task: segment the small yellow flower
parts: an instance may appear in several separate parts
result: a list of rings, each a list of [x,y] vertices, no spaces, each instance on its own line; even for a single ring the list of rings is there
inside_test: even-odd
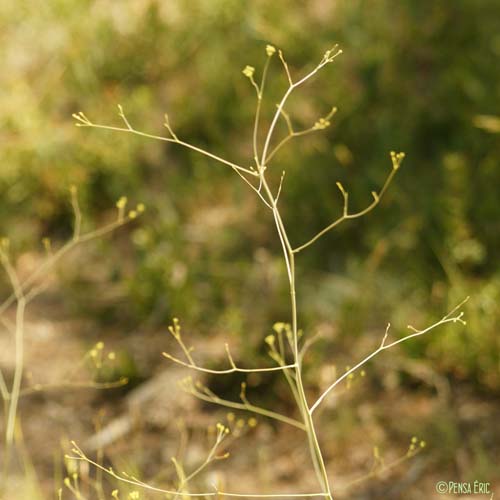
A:
[[[401,163],[405,157],[405,153],[403,152],[397,153],[391,150],[390,155],[394,170],[396,170],[400,167]]]
[[[126,196],[123,196],[119,198],[119,199],[116,203],[116,207],[120,209],[122,209],[126,206],[127,202],[128,201]]]
[[[286,325],[285,323],[281,322],[276,322],[273,326],[274,331],[275,331],[278,333],[280,333],[285,329]]]
[[[326,128],[330,126],[331,122],[328,120],[324,118],[321,118],[315,123],[313,128],[316,130],[321,130]]]
[[[242,71],[242,72],[246,77],[251,78],[253,77],[255,70],[255,68],[251,66],[247,65]]]
[[[257,426],[258,422],[256,418],[252,417],[249,419],[248,420],[248,426],[251,428],[255,428]]]
[[[267,46],[266,44],[266,54],[270,57],[276,52],[276,48],[272,45],[268,44]]]
[[[275,336],[273,335],[269,335],[265,337],[265,341],[270,347],[274,346],[275,342]]]

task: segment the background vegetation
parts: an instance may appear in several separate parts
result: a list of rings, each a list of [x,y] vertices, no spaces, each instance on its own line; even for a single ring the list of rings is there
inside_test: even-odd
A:
[[[0,51],[2,63],[0,105],[0,233],[9,235],[21,266],[34,261],[45,235],[56,242],[72,233],[68,185],[77,184],[87,227],[98,226],[121,195],[147,203],[147,212],[139,222],[76,255],[61,270],[57,287],[40,305],[40,314],[52,321],[76,321],[68,335],[84,350],[100,339],[120,349],[115,376],[130,376],[132,388],[168,366],[159,355],[171,341],[162,333],[173,315],[181,318],[194,339],[225,339],[237,346],[246,364],[257,363],[265,352],[263,339],[273,323],[287,318],[286,280],[272,221],[237,177],[187,150],[122,134],[75,128],[70,114],[81,110],[100,123],[118,122],[116,103],[122,104],[135,128],[159,133],[166,110],[178,135],[229,158],[250,158],[254,96],[240,70],[248,63],[261,70],[266,42],[283,48],[294,73],[310,65],[335,41],[341,44],[345,54],[295,100],[290,111],[295,124],[306,127],[334,104],[340,108],[326,134],[296,140],[278,159],[289,167],[282,204],[286,220],[293,221],[292,238],[299,244],[327,224],[342,208],[334,183],[339,180],[350,190],[353,206],[363,206],[386,177],[390,149],[407,152],[405,164],[380,208],[361,220],[346,224],[299,255],[298,267],[303,329],[309,333],[324,332],[321,348],[311,353],[319,364],[335,364],[340,370],[374,345],[389,320],[397,327],[430,322],[468,295],[467,328],[439,330],[388,355],[370,368],[366,382],[323,414],[332,439],[331,457],[340,473],[351,474],[368,461],[352,452],[368,428],[367,450],[381,441],[389,451],[416,433],[431,444],[418,480],[409,487],[416,494],[433,491],[433,480],[499,480],[500,435],[495,424],[500,414],[500,313],[499,122],[481,115],[500,115],[498,0],[437,0],[432,2],[355,0],[286,2],[211,0],[105,2],[96,0],[33,2],[21,1],[0,3]],[[105,405],[111,413],[126,391],[91,397],[94,407]],[[276,97],[287,81],[276,63],[268,95]],[[270,377],[254,381],[256,394],[281,391]],[[33,461],[47,464],[47,452],[32,449]],[[309,383],[320,387],[323,374],[311,370]],[[32,420],[37,407],[32,400],[22,413]],[[363,486],[377,499],[378,486]],[[231,397],[229,381],[219,391]],[[55,360],[68,355],[54,349]],[[8,294],[6,280],[0,290]]]

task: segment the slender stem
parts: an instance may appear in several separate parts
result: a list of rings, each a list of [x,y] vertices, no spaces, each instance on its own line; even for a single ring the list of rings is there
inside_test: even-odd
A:
[[[10,395],[3,374],[0,369],[0,393],[5,403],[8,399],[10,399]]]
[[[0,316],[14,303],[16,303],[16,314],[15,325],[11,329],[10,322],[1,317],[1,322],[6,326],[8,330],[12,330],[15,340],[15,367],[11,390],[9,391],[3,376],[0,376],[0,389],[4,402],[6,420],[5,437],[6,451],[3,463],[4,474],[5,478],[9,469],[14,445],[16,440],[16,429],[19,400],[22,395],[44,388],[41,384],[21,391],[24,368],[24,339],[25,315],[26,307],[33,298],[45,288],[44,273],[49,270],[68,252],[79,243],[91,240],[109,232],[131,220],[132,216],[123,217],[114,222],[94,231],[81,235],[81,213],[76,196],[76,188],[71,188],[71,201],[75,217],[73,238],[54,254],[50,253],[47,259],[21,283],[14,266],[11,263],[7,248],[3,245],[0,249],[0,261],[6,272],[12,287],[13,292],[0,306]],[[37,283],[37,279],[42,281]]]
[[[304,83],[316,74],[321,69],[332,61],[336,56],[341,54],[343,52],[339,50],[336,54],[322,60],[315,68],[299,80],[296,82],[292,83],[292,79],[289,73],[286,63],[284,63],[289,81],[289,86],[277,107],[277,110],[273,118],[266,137],[261,157],[261,165],[265,166],[268,160],[268,151],[270,144],[279,116],[282,114],[284,106],[289,97],[293,91],[295,89]]]
[[[267,155],[273,133],[280,115],[281,115],[284,106],[288,98],[291,94],[295,87],[295,85],[290,85],[283,97],[278,105],[277,110],[274,115],[266,137],[260,162],[261,166],[265,166],[268,159]]]
[[[17,304],[16,317],[15,344],[15,368],[12,389],[10,395],[10,401],[7,421],[6,434],[6,445],[8,450],[11,448],[14,438],[17,410],[21,387],[22,378],[24,367],[24,315],[26,303],[24,297],[20,297]]]
[[[303,136],[322,130],[330,125],[328,120],[336,113],[337,109],[338,108],[334,107],[333,108],[327,116],[322,118],[312,126],[306,129],[298,131],[294,130],[291,120],[289,116],[282,107],[281,113],[286,122],[288,130],[288,134],[268,153],[266,160],[268,164],[271,160],[280,149],[292,139]]]
[[[270,209],[273,209],[262,195],[260,189],[255,187],[238,169],[233,168],[234,172],[252,189],[266,206]]]
[[[341,189],[344,196],[344,203],[343,214],[305,243],[293,249],[293,253],[298,253],[314,243],[316,241],[339,224],[346,220],[358,218],[366,214],[375,208],[379,204],[382,197],[385,193],[393,178],[397,171],[398,170],[393,168],[387,178],[382,188],[378,194],[372,192],[374,199],[365,209],[358,212],[348,214],[348,200],[347,193]]]
[[[176,500],[180,495],[184,494],[186,485],[195,477],[201,473],[212,461],[216,459],[215,456],[218,447],[224,439],[225,435],[225,431],[221,430],[217,436],[216,440],[205,459],[193,472],[186,476],[186,475],[182,466],[178,461],[174,459],[174,464],[178,473],[180,481],[174,500]]]
[[[451,316],[468,300],[468,297],[463,301],[439,321],[422,330],[415,330],[414,333],[405,336],[389,344],[385,344],[388,334],[388,328],[386,331],[380,346],[374,351],[368,355],[354,366],[348,370],[327,388],[310,408],[311,415],[331,391],[341,382],[351,374],[369,361],[374,357],[383,351],[388,349],[413,338],[423,335],[429,332],[439,326],[448,323],[453,323],[460,322],[464,324],[466,323],[462,320],[463,312],[461,312],[455,316]],[[412,329],[414,327],[408,327]]]
[[[247,169],[203,149],[181,140],[176,137],[171,138],[147,133],[130,128],[102,125],[92,123],[82,124],[78,123],[77,126],[82,126],[108,130],[131,133],[143,137],[178,144],[189,149],[211,158],[221,163],[248,174],[255,176],[257,175],[254,171]]]
[[[211,392],[209,394],[205,394],[197,390],[192,390],[189,392],[199,399],[212,403],[234,409],[249,411],[285,423],[305,431],[306,429],[303,423],[294,419],[260,407],[255,406],[247,401],[240,403],[223,399]]]
[[[80,243],[83,243],[100,237],[127,223],[131,219],[128,217],[115,221],[95,230],[80,236],[75,239],[71,239],[56,252],[52,254],[27,278],[20,285],[22,292],[26,294],[26,298],[28,302],[33,298],[33,294],[26,291],[42,276],[56,264],[65,255]],[[14,291],[0,306],[0,316],[16,301],[16,295]]]
[[[261,81],[260,86],[257,87],[257,103],[254,122],[253,137],[253,148],[254,158],[257,165],[259,164],[258,157],[258,137],[259,127],[260,115],[262,104],[262,100],[266,79],[269,66],[271,59],[268,55],[264,68]]]
[[[221,491],[214,486],[214,491],[195,493],[182,493],[185,497],[196,498],[208,497],[211,498],[222,498],[226,497],[237,498],[263,498],[280,499],[299,498],[324,497],[324,493],[294,493],[272,494],[237,493]],[[71,459],[84,461],[105,472],[119,481],[136,486],[140,486],[150,491],[162,493],[169,495],[176,495],[178,492],[174,490],[169,490],[155,487],[132,478],[126,478],[116,473],[113,469],[104,467],[100,464],[87,457],[79,447],[72,441],[74,455],[67,457]]]
[[[295,380],[295,372],[290,371],[295,368],[296,368],[296,364],[290,365],[285,365],[285,359],[286,355],[282,336],[281,332],[278,336],[278,340],[280,348],[280,353],[282,360],[280,364],[281,367],[284,368],[283,373],[288,384],[298,408],[301,408],[300,398],[298,392]]]
[[[79,238],[81,231],[82,216],[78,200],[76,187],[72,186],[70,190],[71,194],[71,202],[74,214],[75,219],[74,224],[73,239],[76,240]]]
[[[188,363],[181,360],[169,354],[170,353],[163,352],[162,355],[168,359],[178,364],[194,370],[206,373],[223,375],[226,374],[230,374],[235,372],[248,373],[264,372],[285,371],[288,369],[294,368],[297,366],[295,364],[275,366],[276,367],[262,368],[249,368],[247,369],[234,366],[234,367],[227,369],[223,370],[219,370],[209,369],[199,366],[193,363]]]
[[[15,434],[15,430],[18,404],[24,368],[24,320],[26,304],[26,299],[16,271],[10,261],[8,250],[0,249],[0,261],[5,270],[10,281],[15,299],[17,301],[16,314],[15,329],[14,333],[15,337],[15,365],[14,376],[11,390],[8,394],[8,401],[7,422],[5,435],[6,449],[6,458],[4,462],[4,468],[7,473],[9,465]]]
[[[117,388],[125,385],[129,382],[127,378],[121,378],[120,380],[113,382],[102,382],[102,383],[90,381],[65,382],[48,384],[36,384],[21,390],[18,396],[22,397],[41,392],[46,391],[65,389],[94,389],[99,390]]]
[[[327,63],[325,59],[316,68],[294,84],[285,61],[280,52],[280,57],[284,65],[289,81],[289,87],[283,96],[278,106],[267,133],[260,161],[256,166],[260,177],[260,183],[263,187],[273,211],[274,218],[279,238],[282,245],[284,258],[287,270],[289,281],[292,321],[292,346],[295,369],[295,383],[297,391],[297,397],[300,411],[303,418],[314,468],[320,484],[324,493],[325,498],[332,500],[325,464],[316,434],[313,420],[309,409],[302,379],[298,342],[298,331],[297,308],[295,281],[295,262],[293,250],[291,245],[277,205],[277,200],[273,195],[265,177],[266,163],[268,159],[268,151],[278,119],[283,113],[285,103],[295,88],[299,86],[311,77],[322,67]]]
[[[295,366],[295,383],[297,388],[299,408],[303,418],[314,468],[320,484],[324,492],[324,497],[331,500],[333,499],[330,489],[326,468],[319,443],[316,433],[314,423],[309,408],[302,378],[302,371],[298,345],[298,321],[296,292],[295,281],[295,258],[292,247],[289,241],[288,236],[275,199],[264,176],[264,172],[260,169],[263,187],[273,208],[273,212],[276,223],[277,229],[282,245],[289,278],[290,297],[292,321],[292,337],[293,343],[292,347]]]

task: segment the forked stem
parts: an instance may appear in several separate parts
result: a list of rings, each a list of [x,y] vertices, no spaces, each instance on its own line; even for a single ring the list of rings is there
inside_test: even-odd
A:
[[[342,185],[337,183],[344,201],[343,214],[305,243],[297,247],[292,247],[278,207],[278,199],[282,190],[283,174],[275,196],[266,178],[270,160],[283,145],[293,138],[326,128],[337,108],[333,108],[327,116],[318,120],[311,128],[296,132],[284,107],[293,91],[313,77],[325,66],[333,61],[342,52],[335,47],[326,52],[317,66],[303,77],[295,81],[281,50],[278,54],[286,75],[288,86],[281,99],[267,129],[262,146],[259,151],[259,128],[264,87],[270,59],[277,50],[268,44],[266,51],[268,58],[265,65],[260,86],[254,80],[254,67],[246,66],[243,73],[250,81],[257,93],[257,101],[252,140],[255,167],[247,168],[219,157],[179,139],[172,129],[166,116],[166,125],[171,137],[158,136],[138,131],[131,126],[120,107],[120,115],[126,126],[121,127],[93,124],[82,112],[74,115],[77,125],[125,132],[177,144],[209,157],[232,168],[257,194],[264,205],[272,211],[277,233],[281,244],[289,283],[291,318],[291,346],[293,363],[285,364],[284,348],[280,346],[281,357],[274,351],[279,368],[245,369],[236,366],[228,348],[227,352],[230,368],[223,370],[212,370],[197,366],[180,339],[175,330],[174,336],[181,345],[188,361],[186,362],[165,353],[166,358],[191,369],[210,373],[257,372],[282,370],[290,386],[299,409],[302,422],[251,405],[243,394],[241,404],[220,399],[207,388],[202,387],[198,396],[206,400],[234,408],[251,410],[300,428],[306,431],[313,466],[321,489],[319,493],[278,495],[274,494],[246,494],[221,492],[195,493],[184,493],[188,497],[204,496],[209,498],[218,495],[232,497],[276,498],[315,497],[333,500],[326,467],[313,420],[313,412],[333,388],[356,369],[380,352],[408,339],[421,335],[442,323],[462,321],[462,312],[453,317],[454,310],[437,323],[424,330],[418,330],[404,338],[386,345],[384,336],[381,346],[336,381],[309,408],[302,376],[302,362],[305,346],[299,351],[299,338],[296,287],[296,277],[295,256],[345,220],[362,217],[377,206],[399,168],[405,154],[391,152],[392,169],[379,192],[372,192],[373,201],[359,212],[350,212],[348,204],[349,197]],[[280,140],[273,140],[279,118],[284,117],[289,134]],[[93,462],[76,448],[77,458],[88,462],[106,471],[119,480],[132,482]],[[259,183],[256,187],[246,176],[256,177]],[[152,491],[170,492],[149,486]]]
[[[282,219],[277,204],[262,170],[261,181],[268,199],[269,203],[272,203],[276,224],[278,234],[283,247],[284,256],[287,266],[289,281],[290,300],[292,321],[292,344],[293,356],[295,367],[295,381],[297,392],[299,409],[302,416],[308,441],[311,457],[317,478],[324,493],[324,498],[331,500],[333,499],[330,488],[326,467],[317,436],[313,419],[309,407],[302,378],[302,372],[301,359],[298,344],[298,329],[297,302],[295,280],[295,257]]]

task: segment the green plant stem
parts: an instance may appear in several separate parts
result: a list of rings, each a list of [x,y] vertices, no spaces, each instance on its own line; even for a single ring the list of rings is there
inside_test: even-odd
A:
[[[326,468],[311,413],[310,413],[302,378],[302,370],[298,344],[298,324],[297,303],[295,281],[295,256],[287,234],[286,229],[278,209],[277,202],[272,193],[261,169],[261,182],[270,203],[273,208],[273,213],[275,220],[279,237],[283,247],[284,257],[287,267],[289,282],[292,322],[293,354],[295,366],[295,383],[297,391],[299,407],[304,423],[313,464],[318,480],[327,499],[332,500],[333,498],[330,489]]]
[[[258,407],[246,401],[242,403],[226,400],[219,397],[210,391],[206,395],[199,390],[190,392],[199,399],[230,408],[240,410],[249,411],[269,418],[283,422],[300,429],[306,432],[306,429],[303,423],[299,421],[264,408]]]
[[[115,221],[95,230],[72,239],[62,246],[58,251],[51,255],[31,274],[24,281],[20,283],[20,288],[26,295],[27,303],[34,297],[33,290],[37,289],[29,289],[35,284],[37,280],[50,270],[69,252],[79,244],[96,239],[109,233],[115,229],[127,223],[130,219],[128,216],[122,219]],[[16,301],[16,295],[14,291],[0,306],[0,316]]]
[[[24,297],[19,297],[16,312],[16,323],[15,342],[16,346],[14,378],[12,388],[10,399],[6,430],[6,443],[8,451],[11,447],[14,439],[15,424],[23,371],[24,367],[24,348],[23,344],[24,336],[24,314],[26,302]]]

